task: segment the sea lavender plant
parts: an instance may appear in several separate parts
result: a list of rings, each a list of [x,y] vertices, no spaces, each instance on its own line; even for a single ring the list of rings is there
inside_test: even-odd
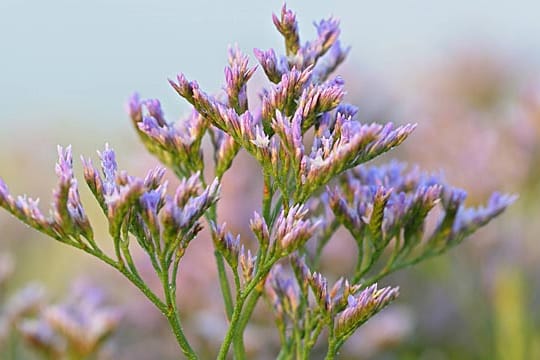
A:
[[[5,298],[5,303],[0,298],[0,356],[8,356],[14,359],[24,355],[19,337],[23,340],[26,347],[32,349],[44,359],[86,359],[103,358],[106,341],[110,334],[117,328],[122,313],[117,309],[106,305],[104,293],[98,288],[90,285],[85,282],[78,281],[73,284],[67,298],[59,304],[50,304],[46,298],[46,290],[43,285],[36,283],[30,283],[14,292],[11,296]],[[14,260],[6,254],[0,254],[0,285],[4,285],[14,267]],[[6,295],[5,290],[1,295]]]
[[[78,184],[73,172],[71,147],[59,147],[56,171],[59,179],[49,217],[42,213],[36,200],[26,197],[12,197],[4,183],[0,181],[0,206],[27,224],[53,238],[99,258],[120,272],[137,287],[166,317],[184,355],[190,359],[197,359],[197,353],[184,333],[176,298],[178,267],[189,245],[202,229],[204,218],[213,239],[220,286],[229,326],[217,355],[217,359],[226,359],[231,349],[236,359],[247,358],[242,335],[260,298],[266,298],[273,310],[282,346],[278,358],[308,358],[324,333],[327,345],[326,359],[334,359],[343,343],[363,324],[397,297],[398,287],[380,287],[376,283],[390,273],[446,251],[498,215],[515,200],[514,196],[494,194],[485,207],[469,208],[464,205],[466,193],[447,184],[440,176],[428,174],[395,162],[385,166],[370,166],[365,163],[402,143],[414,129],[415,125],[365,124],[355,120],[357,108],[342,101],[345,94],[343,78],[331,74],[345,59],[349,49],[341,45],[338,19],[331,18],[315,23],[317,35],[313,41],[301,43],[295,13],[284,6],[280,15],[274,15],[273,22],[285,41],[285,56],[273,50],[255,50],[254,54],[271,84],[259,91],[259,104],[248,103],[247,84],[256,69],[238,48],[230,48],[225,75],[224,95],[212,96],[181,74],[169,82],[175,91],[194,107],[185,122],[173,123],[166,121],[158,99],[143,100],[136,94],[129,99],[128,111],[138,135],[147,149],[179,178],[180,183],[172,195],[168,191],[163,168],[151,169],[143,179],[118,170],[114,152],[108,145],[100,153],[101,171],[94,167],[90,159],[83,159],[84,179],[107,217],[115,254],[107,254],[97,240],[79,197]],[[253,248],[219,222],[217,210],[221,181],[241,149],[253,156],[260,167],[263,181],[262,203],[249,222],[257,247]],[[358,251],[357,265],[348,279],[342,277],[332,285],[320,271],[320,260],[324,249],[341,226],[347,229],[355,240]],[[163,295],[153,292],[142,278],[132,256],[133,245],[138,245],[146,254],[162,285]],[[211,138],[214,180],[206,180],[204,141],[206,134]],[[428,231],[427,222],[436,224],[435,229]]]

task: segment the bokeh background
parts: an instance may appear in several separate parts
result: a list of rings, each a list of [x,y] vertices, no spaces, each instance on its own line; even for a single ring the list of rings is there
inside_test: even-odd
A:
[[[343,358],[381,359],[540,359],[540,258],[539,233],[540,87],[539,2],[531,0],[408,2],[326,1],[287,1],[298,14],[303,39],[314,36],[313,21],[331,15],[341,18],[343,43],[353,46],[346,63],[337,71],[347,80],[348,101],[360,107],[360,117],[366,121],[418,122],[418,131],[390,155],[433,171],[443,170],[448,180],[468,190],[471,204],[483,202],[496,189],[521,194],[518,202],[499,219],[448,254],[387,279],[388,283],[401,285],[401,299],[372,321],[344,348]],[[282,49],[282,41],[271,23],[271,13],[280,11],[281,1],[132,1],[2,0],[0,4],[0,174],[15,192],[39,197],[48,205],[55,182],[54,168],[56,144],[73,144],[75,154],[92,155],[107,142],[117,150],[120,166],[139,176],[156,163],[138,141],[123,107],[127,98],[136,89],[144,97],[159,97],[170,120],[175,120],[190,109],[169,87],[167,80],[181,71],[212,93],[221,90],[227,46],[234,43],[251,55],[253,47]],[[123,316],[103,354],[115,359],[175,358],[176,346],[163,319],[124,279],[93,259],[36,234],[1,212],[0,217],[0,253],[12,255],[15,264],[9,281],[0,287],[0,303],[34,281],[44,284],[43,304],[61,304],[81,281],[101,288],[108,305],[120,309]],[[181,267],[181,282],[180,301],[192,339],[211,353],[223,334],[225,323],[219,304],[209,240],[202,238]],[[256,204],[260,183],[252,181],[253,164],[247,157],[237,160],[235,176],[227,178],[225,200],[231,203],[220,212],[238,232],[245,232],[252,205],[238,200],[249,194]],[[274,332],[257,319],[246,335],[248,346],[271,359]],[[328,253],[325,266],[338,272],[348,267],[346,250],[338,246]],[[33,359],[34,353],[25,348],[23,339],[15,340],[18,359]],[[82,193],[92,216],[105,224],[86,192]],[[15,353],[0,344],[0,359]],[[107,242],[106,229],[101,229],[102,244]],[[255,83],[262,84],[262,76],[256,77]]]

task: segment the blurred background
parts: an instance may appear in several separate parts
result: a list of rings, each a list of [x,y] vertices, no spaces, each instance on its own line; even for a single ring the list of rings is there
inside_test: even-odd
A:
[[[343,358],[368,359],[540,359],[540,247],[537,243],[540,183],[540,87],[539,2],[531,0],[467,1],[461,0],[438,2],[296,1],[287,1],[287,5],[297,12],[303,41],[314,37],[313,21],[333,15],[342,20],[342,42],[352,47],[349,58],[338,71],[346,80],[347,100],[360,107],[360,118],[366,121],[418,122],[418,130],[400,148],[385,156],[419,164],[427,170],[442,170],[449,182],[468,190],[470,204],[482,203],[494,189],[520,194],[520,199],[509,211],[449,254],[396,274],[386,282],[401,285],[401,299],[367,324],[344,349]],[[138,90],[142,96],[159,98],[171,122],[190,110],[166,82],[181,71],[211,93],[221,91],[227,46],[234,43],[251,55],[254,48],[282,50],[282,42],[271,21],[271,14],[280,10],[282,1],[131,1],[1,0],[0,5],[0,174],[13,192],[41,198],[44,205],[50,203],[57,144],[73,144],[75,154],[93,155],[107,142],[117,150],[120,167],[138,176],[157,163],[139,142],[123,107],[129,94]],[[177,348],[164,320],[124,279],[95,260],[33,232],[1,212],[0,217],[0,309],[22,312],[20,308],[69,306],[81,294],[93,294],[86,313],[104,315],[112,335],[99,358],[128,359],[175,358]],[[179,300],[189,334],[198,348],[207,348],[210,355],[226,329],[220,304],[214,304],[218,295],[212,258],[204,255],[210,250],[210,241],[202,235],[181,265]],[[246,176],[226,177],[225,200],[231,204],[219,210],[234,231],[244,232],[253,209],[249,203],[236,201],[237,195],[252,194],[254,203],[259,202],[260,183],[252,181],[253,162],[243,156],[233,165]],[[261,306],[247,337],[247,345],[262,358],[272,358],[276,333],[264,323],[265,306]],[[0,323],[0,358],[35,359],[24,338],[8,334],[5,317]],[[327,253],[325,266],[339,273],[349,265],[344,249],[337,247]],[[104,245],[108,238],[104,220],[86,190],[83,197]],[[259,74],[252,85],[262,85],[263,77]]]

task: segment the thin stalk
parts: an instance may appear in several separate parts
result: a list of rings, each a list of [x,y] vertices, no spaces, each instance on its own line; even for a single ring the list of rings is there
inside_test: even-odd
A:
[[[127,242],[121,246],[123,253],[127,263],[129,269],[134,276],[142,282],[142,279],[136,267],[128,247],[129,246]]]
[[[263,196],[262,205],[262,214],[265,221],[269,221],[271,217],[271,206],[273,195],[274,195],[272,186],[270,182],[270,178],[268,175],[264,174]],[[266,225],[270,226],[268,223]]]
[[[236,360],[243,359],[246,357],[243,336],[244,332],[251,317],[255,307],[263,292],[257,289],[255,292],[250,295],[245,306],[245,308],[239,318],[236,333],[233,338],[233,349]],[[270,176],[263,170],[263,176],[264,180],[262,202],[262,214],[267,226],[271,229],[273,225],[272,217],[272,201],[274,194],[274,190],[272,185]],[[239,286],[236,287],[239,294],[241,290]],[[260,254],[257,259],[262,259],[262,254]],[[231,327],[232,325],[232,317],[228,317],[231,321]],[[278,202],[277,208],[281,207]],[[251,290],[246,289],[248,294]],[[231,308],[232,306],[232,300],[231,302]]]
[[[225,306],[227,318],[230,322],[232,318],[233,308],[234,308],[230,286],[228,278],[226,272],[224,260],[223,255],[218,251],[220,250],[215,249],[214,254],[218,271],[218,276],[221,290]]]
[[[236,337],[243,336],[244,329],[260,296],[259,290],[250,296],[252,292],[268,273],[277,260],[278,259],[272,258],[269,262],[262,267],[244,289],[238,293],[228,330],[220,349],[217,359],[220,360],[225,360],[231,344]],[[249,297],[249,300],[244,313],[244,306]]]
[[[163,288],[166,301],[166,308],[167,310],[165,314],[172,330],[179,344],[184,355],[189,359],[198,359],[198,357],[190,345],[183,331],[177,307],[175,293],[176,295],[176,279],[170,280],[168,268],[163,270],[161,278]],[[165,267],[163,263],[161,267]],[[175,267],[177,264],[175,260]],[[175,270],[172,272],[176,274]]]
[[[123,264],[113,260],[104,253],[100,251],[94,251],[86,247],[77,247],[80,249],[98,258],[107,264],[118,270],[120,272],[138,288],[164,315],[166,312],[166,306],[160,298],[156,295],[147,287],[145,283],[130,272]]]
[[[304,350],[303,359],[308,359],[311,351],[315,345],[320,334],[324,326],[324,325],[323,321],[319,320],[313,332],[309,336],[308,341],[306,345]]]
[[[215,249],[214,254],[216,260],[216,264],[218,272],[218,277],[221,291],[224,302],[227,318],[230,322],[232,316],[233,308],[233,301],[228,277],[227,277],[223,255],[218,251],[220,250]],[[214,203],[208,210],[205,216],[208,224],[212,223],[217,223],[217,209]],[[200,179],[201,183],[205,188],[207,185],[202,172],[200,172]]]
[[[234,338],[233,343],[233,348],[234,356],[235,360],[238,360],[245,359],[246,355],[245,348],[243,340],[243,331],[240,331],[240,334]],[[241,288],[240,279],[238,273],[238,271],[233,271],[234,275],[234,279],[237,293],[241,293]],[[240,320],[240,325],[242,322],[242,320]]]
[[[93,237],[94,236],[87,236],[89,237],[85,237],[91,248],[92,246],[93,250],[99,251],[100,249],[96,242],[95,241]]]
[[[302,340],[300,328],[299,328],[297,322],[294,326],[293,332],[295,341],[295,358],[297,359],[301,359],[302,357]]]
[[[326,355],[325,360],[331,360],[335,359],[335,355],[336,356],[339,349],[339,345],[337,340],[334,335],[334,325],[332,320],[329,325],[329,333],[328,337],[329,341],[328,350]]]
[[[85,246],[73,245],[80,249],[98,258],[107,264],[116,269],[120,272],[146,296],[160,311],[167,319],[182,351],[188,359],[199,359],[191,347],[184,334],[181,326],[176,303],[173,299],[169,290],[168,282],[168,272],[163,272],[162,282],[166,298],[166,304],[155,294],[154,294],[142,280],[130,272],[124,265],[125,264],[113,260],[101,251],[96,251]]]
[[[240,317],[238,325],[239,333],[237,339],[243,343],[243,335],[244,331],[247,326],[255,308],[263,292],[259,290],[255,290],[249,297],[245,305],[244,311],[242,313]]]
[[[231,344],[238,331],[237,325],[241,316],[242,309],[246,299],[246,296],[240,292],[237,297],[237,301],[233,311],[229,327],[229,329],[226,334],[223,342],[220,348],[217,358],[219,360],[225,360],[226,358]]]
[[[124,262],[123,258],[121,254],[120,243],[121,240],[119,236],[113,239],[115,253],[117,258],[118,263],[122,265],[120,266],[124,266]],[[96,253],[101,252],[101,249],[100,251],[96,251]],[[77,247],[82,248],[82,247],[77,246]]]

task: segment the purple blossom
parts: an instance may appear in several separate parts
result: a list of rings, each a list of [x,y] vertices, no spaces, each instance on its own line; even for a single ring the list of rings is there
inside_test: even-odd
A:
[[[339,36],[340,32],[339,25],[339,20],[332,17],[328,19],[324,19],[314,23],[317,31],[317,34],[319,38],[323,48],[330,48],[332,44],[336,41]]]
[[[94,166],[91,159],[86,159],[81,156],[81,161],[83,166],[83,170],[84,178],[88,186],[102,208],[105,212],[107,210],[107,206],[105,200],[104,184],[102,179],[98,171]]]
[[[249,260],[244,252],[243,246],[241,247],[240,239],[240,235],[234,236],[229,232],[225,232],[225,224],[221,225],[212,224],[212,235],[214,243],[217,249],[219,249],[233,270],[236,271],[238,265],[240,252],[242,251],[243,257],[243,266],[248,267]]]
[[[138,93],[133,93],[130,97],[127,103],[127,111],[131,118],[134,124],[136,124],[140,122],[142,118],[142,103],[140,99],[140,97]]]
[[[340,186],[328,189],[330,199],[329,204],[338,220],[347,228],[360,243],[365,236],[363,231],[369,231],[372,235],[376,234],[378,239],[373,245],[377,248],[383,248],[395,237],[401,234],[405,237],[403,247],[416,246],[421,237],[430,237],[424,249],[424,254],[436,254],[446,248],[447,244],[458,241],[489,221],[500,213],[515,200],[513,196],[494,194],[487,207],[469,209],[462,206],[466,195],[464,191],[450,187],[439,176],[420,172],[416,167],[407,172],[404,164],[394,162],[383,166],[361,166],[348,172],[345,177],[346,181]],[[425,224],[431,211],[438,203],[442,207],[443,211],[434,234],[424,234]],[[379,213],[377,221],[373,222],[374,213]],[[386,199],[378,205],[377,198]]]
[[[502,213],[506,208],[516,201],[518,197],[515,195],[502,194],[498,192],[494,192],[491,196],[486,205],[475,208],[469,208],[461,207],[458,211],[453,227],[453,232],[455,235],[462,234],[470,234],[480,227],[484,226],[495,217]]]
[[[331,301],[328,288],[328,282],[326,278],[320,273],[314,271],[308,281],[314,294],[317,301],[322,310],[329,313],[331,310]]]
[[[265,221],[262,216],[258,212],[254,212],[252,219],[250,221],[250,227],[252,231],[256,237],[259,242],[261,248],[264,252],[268,248],[270,241],[270,233],[267,225]]]
[[[52,214],[57,230],[68,235],[74,235],[81,232],[87,239],[92,239],[93,235],[92,229],[81,202],[78,189],[78,183],[74,176],[73,169],[71,146],[64,148],[58,146],[58,153],[59,158],[55,168],[58,179],[58,184],[53,193],[54,197]],[[37,211],[37,202],[34,208]]]
[[[73,177],[73,171],[71,145],[70,145],[65,148],[63,148],[60,146],[57,147],[58,155],[58,161],[55,167],[56,173],[60,181],[65,182],[70,181]]]
[[[314,73],[317,78],[321,81],[326,80],[330,74],[334,72],[345,60],[351,48],[349,47],[343,48],[339,40],[336,40],[330,48],[327,53],[323,58],[319,60],[315,68]]]
[[[158,156],[162,162],[182,174],[188,174],[192,172],[201,170],[203,165],[201,146],[202,139],[208,128],[208,121],[203,118],[198,112],[192,111],[189,117],[183,121],[172,124],[168,124],[164,120],[160,122],[154,116],[148,115],[143,116],[141,121],[136,124],[137,128],[142,140],[150,151]]]
[[[18,291],[9,298],[5,306],[4,313],[10,323],[14,323],[24,317],[34,315],[41,310],[44,305],[45,299],[45,289],[41,284],[35,283],[30,283]]]
[[[185,235],[189,235],[187,240],[191,240],[201,229],[198,221],[202,216],[217,200],[219,195],[220,187],[216,178],[209,186],[203,189],[199,181],[194,176],[187,181],[180,184],[177,189],[175,197],[165,196],[161,220],[164,231],[162,235],[165,243],[173,244],[178,238],[179,232]],[[202,189],[200,192],[195,189]]]
[[[265,50],[254,49],[254,54],[257,59],[261,65],[266,75],[270,81],[274,83],[278,83],[282,78],[285,73],[289,71],[289,68],[287,60],[285,57],[278,57],[273,49]]]
[[[247,56],[241,53],[237,46],[229,48],[229,59],[228,57],[229,66],[225,68],[225,78],[226,80],[225,91],[228,97],[228,104],[240,113],[246,112],[248,108],[247,89],[247,83],[255,71],[257,67],[249,68],[248,65],[249,60]]]
[[[105,149],[101,152],[98,151],[98,154],[101,160],[101,168],[104,176],[103,187],[105,196],[108,197],[114,196],[118,191],[116,183],[117,170],[116,156],[114,150],[110,148],[108,142],[105,146]]]
[[[210,133],[215,152],[216,174],[217,178],[221,178],[225,171],[229,169],[232,164],[234,158],[239,150],[239,146],[233,137],[216,127],[211,127]]]
[[[301,203],[290,208],[288,212],[282,211],[276,220],[275,231],[275,241],[277,245],[277,252],[283,254],[288,254],[293,252],[305,243],[308,239],[312,237],[319,225],[318,221],[314,223],[309,219],[306,219],[308,211]]]
[[[178,176],[180,182],[173,195],[168,195],[164,168],[151,169],[142,179],[119,170],[115,153],[108,145],[100,152],[101,174],[89,160],[82,159],[85,180],[107,216],[117,258],[111,258],[94,243],[91,226],[82,205],[73,169],[71,147],[58,148],[59,159],[56,165],[58,180],[50,217],[43,216],[38,206],[40,201],[25,196],[13,197],[0,178],[0,206],[31,226],[57,239],[97,256],[126,275],[169,319],[185,355],[190,358],[196,357],[184,338],[175,305],[177,265],[190,243],[202,229],[202,218],[206,216],[213,240],[222,288],[228,291],[227,276],[223,269],[222,256],[233,270],[237,293],[236,301],[230,301],[224,292],[231,327],[218,357],[227,358],[231,339],[243,335],[243,314],[250,315],[264,287],[276,312],[284,344],[296,346],[289,334],[301,334],[307,351],[315,345],[322,327],[331,324],[329,358],[334,344],[338,348],[361,325],[398,296],[398,288],[376,288],[375,280],[397,269],[440,253],[499,215],[516,197],[495,193],[485,207],[465,208],[466,192],[446,185],[442,177],[397,163],[381,166],[365,166],[366,162],[402,143],[417,125],[367,124],[354,119],[359,109],[342,101],[346,93],[343,78],[330,75],[344,60],[349,50],[340,44],[339,20],[331,18],[315,23],[317,37],[301,44],[295,13],[283,6],[280,16],[273,15],[273,22],[285,41],[285,56],[272,50],[253,50],[271,84],[260,92],[260,107],[248,105],[247,84],[256,70],[238,47],[230,47],[222,92],[212,96],[182,74],[169,81],[174,90],[193,106],[193,110],[184,122],[168,123],[158,99],[142,100],[136,93],[128,100],[127,109],[137,132],[144,145]],[[22,329],[29,339],[58,353],[68,348],[81,358],[90,354],[117,325],[119,317],[117,310],[102,307],[100,295],[92,291],[75,292],[73,301],[46,309],[43,318],[45,327],[38,323],[27,323]],[[249,224],[259,247],[255,253],[217,222],[216,203],[219,197],[221,179],[242,148],[258,161],[264,177],[263,215],[256,212]],[[322,250],[340,225],[348,229],[358,244],[358,262],[351,282],[341,277],[330,288],[327,278],[317,271]],[[164,299],[144,285],[130,252],[134,238],[148,256],[163,286]],[[215,179],[207,186],[204,179],[206,161],[203,157],[203,138],[208,132],[214,149]],[[380,267],[374,265],[386,256],[384,250],[391,245],[393,249],[387,263]],[[428,217],[438,215],[434,231],[426,233]],[[296,281],[281,264],[288,255]],[[361,286],[360,281],[376,268],[382,271]],[[318,241],[314,256],[307,242],[311,239]],[[54,332],[64,337],[57,347]],[[16,314],[27,308],[23,300]],[[311,308],[315,299],[319,309]],[[243,346],[235,346],[235,354]]]
[[[278,263],[269,274],[265,285],[265,289],[270,298],[277,316],[281,321],[285,321],[286,316],[294,322],[298,316],[297,311],[300,304],[300,294],[299,289],[294,279],[286,275],[284,270]]]
[[[252,255],[251,250],[247,249],[242,245],[240,251],[239,258],[239,262],[242,272],[242,276],[245,284],[252,280],[256,270],[257,257],[256,255]]]
[[[378,289],[376,283],[361,292],[356,296],[350,294],[347,299],[347,307],[337,316],[335,326],[336,337],[342,339],[349,336],[361,325],[371,317],[385,307],[399,295],[399,288],[395,288],[387,287]]]
[[[293,115],[291,109],[294,109],[296,102],[302,93],[305,87],[311,79],[312,67],[308,67],[302,71],[292,68],[290,71],[283,74],[281,80],[267,92],[262,94],[261,112],[263,121],[269,122],[274,116],[277,110],[281,111],[287,116]]]
[[[148,99],[143,102],[144,106],[147,110],[150,116],[156,121],[158,125],[163,127],[167,125],[161,105],[160,101],[156,99]]]
[[[287,9],[286,5],[283,5],[279,19],[274,13],[273,16],[273,22],[277,29],[283,36],[285,40],[285,44],[287,55],[292,55],[297,53],[299,49],[300,45],[300,41],[298,31],[298,26],[295,13],[291,10]]]
[[[5,182],[0,177],[0,206],[8,208],[12,208],[14,204],[14,201]]]
[[[307,131],[314,124],[317,115],[331,110],[338,106],[345,94],[342,83],[337,82],[335,83],[326,83],[318,85],[312,85],[305,89],[304,90],[298,102],[296,113],[297,114],[302,117],[302,128],[303,132]]]
[[[62,338],[61,338],[47,322],[39,319],[24,319],[18,326],[18,330],[22,335],[25,341],[31,345],[34,348],[41,351],[51,358],[60,358],[65,351],[66,345]]]
[[[30,198],[25,195],[17,196],[15,203],[16,208],[20,211],[23,216],[34,222],[39,225],[46,226],[47,220],[39,208],[39,199],[34,199]]]
[[[79,356],[84,356],[95,352],[97,348],[106,336],[108,336],[118,325],[121,315],[118,309],[104,306],[103,301],[103,295],[97,288],[80,287],[73,290],[72,297],[66,303],[46,308],[43,314],[43,318],[49,326],[60,333],[66,338],[69,345]]]

